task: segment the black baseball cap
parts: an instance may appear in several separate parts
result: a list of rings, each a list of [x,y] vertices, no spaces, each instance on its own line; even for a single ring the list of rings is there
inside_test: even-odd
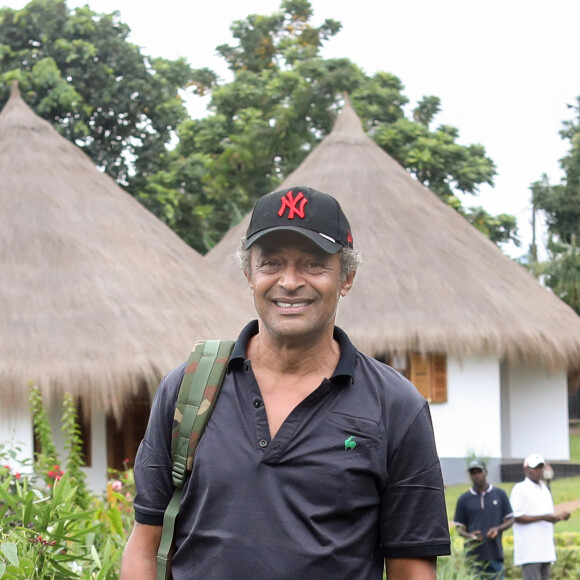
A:
[[[350,225],[337,200],[331,196],[306,186],[297,186],[267,194],[258,199],[254,207],[246,236],[245,248],[248,249],[263,236],[274,231],[294,231],[305,236],[314,242],[327,253],[336,253],[344,247],[353,247],[353,241],[350,229]]]

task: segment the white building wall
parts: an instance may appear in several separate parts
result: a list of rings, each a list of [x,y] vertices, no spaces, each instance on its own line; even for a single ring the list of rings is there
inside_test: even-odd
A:
[[[461,361],[451,356],[447,356],[447,367],[448,402],[440,404],[430,404],[438,452],[441,458],[465,458],[473,454],[488,458],[501,458],[500,367],[498,359],[493,357],[467,357]]]
[[[507,382],[507,390],[504,386],[504,399],[509,398],[503,409],[507,416],[504,422],[504,431],[509,428],[509,437],[505,436],[504,455],[508,458],[522,458],[534,451],[551,460],[569,460],[568,407],[567,379],[565,371],[551,373],[539,367],[511,367],[506,365],[501,373]]]
[[[4,448],[4,456],[0,458],[3,465],[9,465],[16,471],[31,471],[34,451],[33,427],[28,405],[20,409],[12,405],[9,409],[3,408],[0,400],[0,446]],[[91,420],[91,466],[83,469],[87,475],[87,483],[92,490],[97,493],[103,492],[106,486],[107,476],[107,452],[106,419],[103,413],[93,412]],[[47,409],[54,442],[57,448],[63,469],[66,464],[66,455],[62,430],[62,422],[63,408],[62,401],[54,402]],[[11,460],[6,454],[13,451],[18,460]]]
[[[4,453],[14,452],[19,460],[32,459],[33,453],[33,431],[30,414],[27,407],[20,409],[13,406],[5,409],[0,401],[0,444],[4,449]],[[9,465],[14,469],[18,471],[25,469],[19,461],[10,459],[6,455],[2,459],[3,464]]]
[[[96,493],[102,492],[106,487],[108,467],[107,466],[107,446],[106,423],[105,415],[101,412],[97,413],[96,411],[92,413],[91,430],[92,443],[91,447],[92,453],[92,464],[90,468],[84,468],[87,475],[87,480],[90,488]]]

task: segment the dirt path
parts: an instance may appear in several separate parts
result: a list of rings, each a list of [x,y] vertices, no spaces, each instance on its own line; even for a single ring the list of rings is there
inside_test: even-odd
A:
[[[567,511],[571,513],[578,509],[580,509],[580,500],[575,500],[567,502],[561,503],[555,506],[555,511],[558,512]]]

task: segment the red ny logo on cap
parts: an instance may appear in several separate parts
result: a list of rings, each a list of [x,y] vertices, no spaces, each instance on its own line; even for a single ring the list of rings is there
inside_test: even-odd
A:
[[[301,192],[294,198],[293,192],[289,190],[281,199],[281,206],[278,212],[278,216],[282,217],[287,207],[289,211],[288,219],[294,219],[295,214],[303,219],[305,217],[305,213],[304,209],[308,199],[304,197],[303,193]],[[298,202],[300,202],[299,207],[297,207]]]

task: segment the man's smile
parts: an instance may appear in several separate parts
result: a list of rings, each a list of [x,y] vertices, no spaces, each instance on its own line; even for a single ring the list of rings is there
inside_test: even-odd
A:
[[[283,309],[294,308],[304,307],[308,305],[310,303],[305,301],[299,302],[293,302],[274,301],[275,304],[279,307]]]

